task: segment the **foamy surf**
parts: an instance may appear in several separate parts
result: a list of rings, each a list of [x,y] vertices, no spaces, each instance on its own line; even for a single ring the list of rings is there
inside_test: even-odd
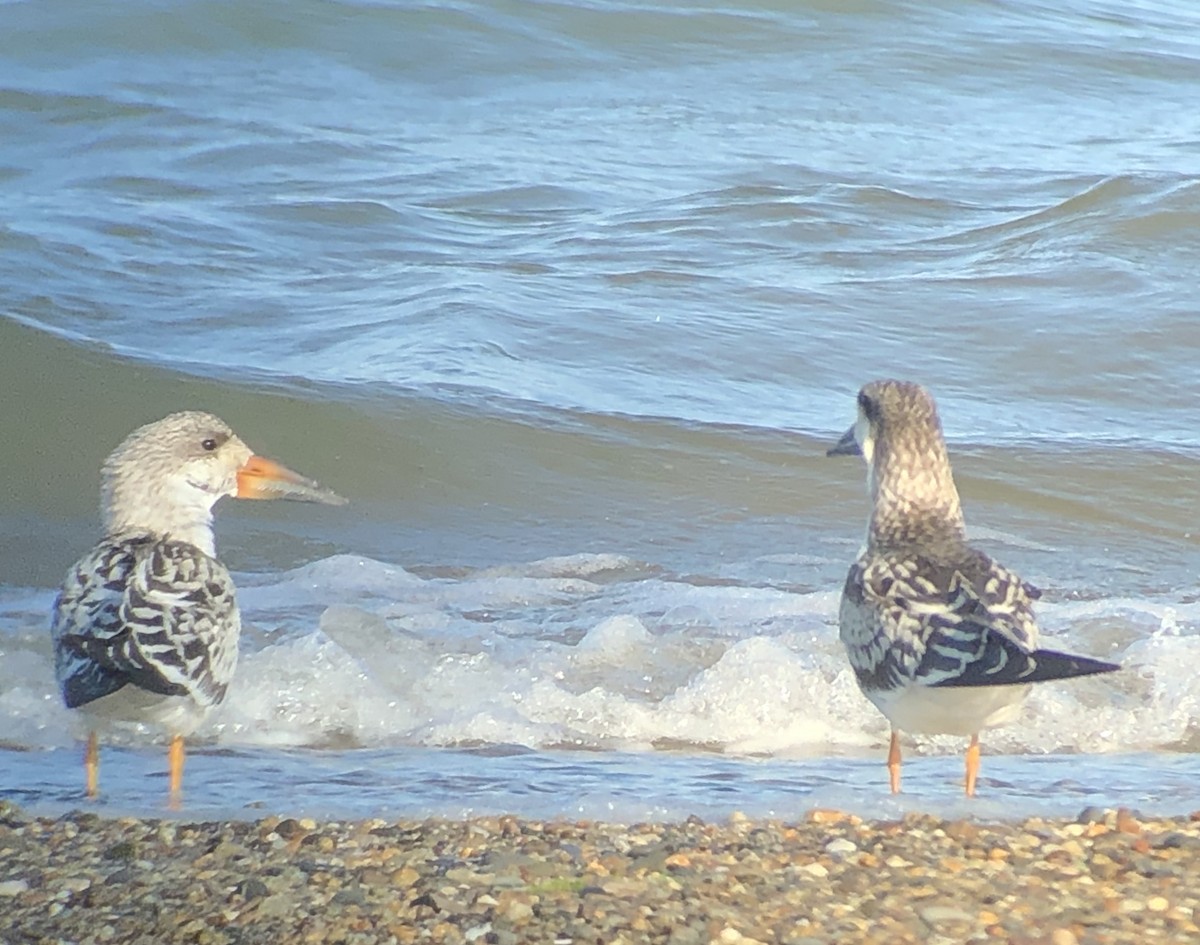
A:
[[[785,759],[869,754],[884,743],[887,724],[859,694],[836,636],[836,591],[808,592],[680,577],[620,556],[580,554],[442,576],[419,576],[394,565],[356,556],[334,556],[282,574],[240,577],[239,590],[246,629],[236,682],[197,737],[225,747],[346,748],[516,746],[537,750],[638,751],[678,750]],[[1195,748],[1200,702],[1189,668],[1200,654],[1200,603],[1119,597],[1043,603],[1039,609],[1047,637],[1063,648],[1119,660],[1126,668],[1113,676],[1036,687],[1018,724],[986,733],[987,748],[1008,754],[1093,753]],[[0,638],[0,707],[8,744],[19,748],[64,747],[78,738],[81,723],[58,699],[44,623],[52,595],[29,591],[4,602],[10,631]],[[959,751],[958,739],[916,739],[915,752],[941,753]],[[117,726],[105,736],[119,743],[140,744],[148,733]]]

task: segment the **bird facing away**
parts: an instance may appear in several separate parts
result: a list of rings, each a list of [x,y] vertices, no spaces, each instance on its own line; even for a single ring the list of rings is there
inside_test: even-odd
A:
[[[346,504],[340,496],[272,461],[256,456],[223,421],[208,413],[188,411],[173,414],[133,431],[106,460],[102,470],[103,539],[70,569],[56,601],[51,626],[57,677],[65,703],[100,717],[152,723],[169,733],[169,804],[179,806],[184,755],[183,740],[225,696],[236,666],[240,621],[231,575],[215,556],[211,508],[223,496],[266,499],[285,498],[330,504]],[[98,784],[98,738],[93,724],[85,756],[87,795],[95,798]]]
[[[979,772],[979,731],[1014,720],[1033,683],[1115,671],[1115,664],[1038,648],[1039,631],[1031,606],[1041,592],[967,542],[962,512],[934,400],[922,386],[909,382],[882,380],[865,384],[858,396],[858,419],[827,455],[862,455],[868,467],[868,487],[872,500],[866,547],[849,570],[839,610],[840,636],[862,692],[891,722],[888,766],[892,793],[900,792],[900,731],[970,736],[966,759],[966,795],[974,795]]]

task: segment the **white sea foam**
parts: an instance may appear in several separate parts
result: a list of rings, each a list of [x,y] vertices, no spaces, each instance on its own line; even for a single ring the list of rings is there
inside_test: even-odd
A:
[[[237,677],[228,698],[198,734],[228,746],[355,747],[493,745],[628,751],[669,748],[788,758],[871,753],[886,739],[886,723],[858,692],[836,636],[837,591],[794,593],[771,587],[691,583],[614,555],[573,555],[443,577],[419,577],[399,567],[355,556],[332,557],[283,574],[239,578],[246,633]],[[1119,674],[1035,687],[1019,723],[986,734],[988,749],[1010,753],[1141,751],[1198,747],[1200,689],[1190,668],[1200,659],[1200,603],[1123,597],[1040,605],[1047,642],[1053,646],[1120,660],[1126,668]],[[82,723],[58,701],[45,622],[50,592],[13,592],[2,603],[7,630],[0,636],[0,712],[6,743],[20,748],[70,745]],[[918,739],[914,751],[961,750],[958,738]],[[146,733],[113,731],[110,739],[138,741]]]

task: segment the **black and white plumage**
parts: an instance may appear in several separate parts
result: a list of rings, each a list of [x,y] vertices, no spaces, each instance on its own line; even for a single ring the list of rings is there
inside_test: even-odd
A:
[[[182,738],[190,734],[225,696],[236,669],[240,619],[233,583],[226,568],[215,557],[211,510],[220,497],[277,498],[343,504],[341,497],[273,462],[257,456],[219,418],[202,412],[181,412],[142,427],[130,434],[104,463],[102,497],[105,537],[70,569],[55,604],[52,627],[57,677],[66,705],[109,718],[148,723],[166,730],[171,736],[171,797],[178,802],[183,755]],[[95,796],[98,758],[94,728],[87,753],[88,794]]]
[[[978,732],[1014,720],[1033,683],[1113,671],[1116,664],[1041,648],[1032,605],[1041,592],[967,542],[960,503],[933,398],[918,384],[885,379],[867,384],[858,394],[859,420],[828,453],[862,455],[866,461],[872,504],[866,547],[848,573],[839,613],[840,635],[861,690],[893,725],[889,765],[892,791],[900,790],[899,731],[969,736],[966,790],[974,794],[979,764]]]
[[[222,701],[236,666],[240,620],[232,581],[223,565],[192,544],[135,531],[106,538],[76,564],[58,599],[54,626],[57,674],[67,707],[78,708],[130,685],[157,695],[186,697],[202,710]]]

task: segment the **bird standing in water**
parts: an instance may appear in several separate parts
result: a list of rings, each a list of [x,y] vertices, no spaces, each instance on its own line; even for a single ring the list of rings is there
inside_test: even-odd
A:
[[[104,538],[71,568],[55,603],[52,626],[57,678],[66,705],[106,718],[152,723],[169,733],[169,803],[177,808],[181,795],[184,740],[225,696],[236,667],[240,621],[233,583],[224,565],[215,557],[211,507],[223,496],[266,499],[282,498],[341,505],[347,500],[272,461],[256,456],[222,420],[210,414],[190,411],[173,414],[133,431],[103,463],[102,510]],[[99,759],[96,727],[91,728],[85,758],[88,797],[97,796]]]
[[[966,760],[966,795],[975,794],[980,762],[979,732],[1014,720],[1033,683],[1115,671],[1117,664],[1038,648],[1039,630],[1031,608],[1040,591],[968,543],[960,504],[934,399],[918,384],[882,379],[865,385],[858,395],[858,421],[827,454],[863,455],[868,467],[868,486],[873,502],[866,547],[848,572],[839,612],[840,636],[862,692],[889,720],[892,728],[888,764],[892,794],[900,792],[900,731],[970,736]]]

